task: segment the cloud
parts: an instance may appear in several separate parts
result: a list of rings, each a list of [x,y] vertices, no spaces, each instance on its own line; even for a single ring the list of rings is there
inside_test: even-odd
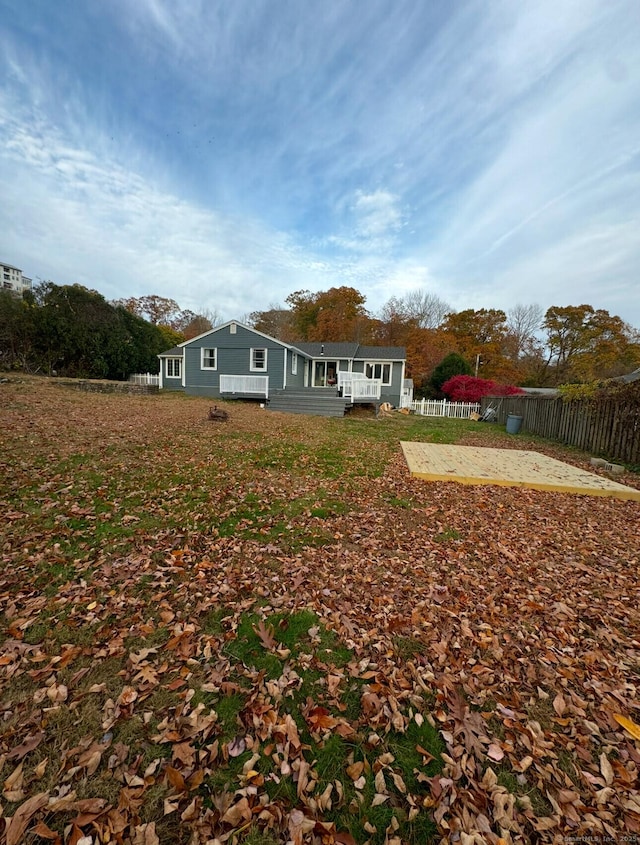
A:
[[[372,311],[397,292],[425,287],[458,307],[504,307],[534,298],[544,305],[589,299],[640,325],[640,301],[635,293],[639,257],[633,232],[640,221],[639,161],[640,9],[633,0],[608,5],[596,0],[515,4],[507,0],[445,4],[376,0],[363,4],[328,2],[313,8],[284,1],[276,16],[266,0],[178,4],[165,0],[114,1],[68,19],[50,5],[31,17],[17,4],[0,36],[1,179],[11,203],[0,207],[7,261],[59,281],[79,280],[117,296],[154,291],[184,300],[184,307],[213,307],[229,318],[263,307],[299,288],[318,290],[346,283],[362,290]],[[117,61],[110,45],[119,44]]]

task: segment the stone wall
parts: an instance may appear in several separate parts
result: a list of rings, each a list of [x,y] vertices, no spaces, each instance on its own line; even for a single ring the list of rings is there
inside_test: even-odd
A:
[[[55,382],[63,386],[87,392],[110,393],[119,393],[145,395],[158,394],[159,390],[158,386],[152,385],[140,385],[127,382],[102,381],[98,380],[79,380],[60,380]]]

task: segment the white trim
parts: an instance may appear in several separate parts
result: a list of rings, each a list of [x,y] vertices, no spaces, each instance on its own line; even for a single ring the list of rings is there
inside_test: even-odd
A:
[[[165,358],[166,366],[166,379],[182,379],[184,370],[184,363],[182,357],[174,356]],[[169,375],[169,363],[173,364],[171,368],[174,372]],[[179,368],[177,375],[175,372],[177,363]]]
[[[268,347],[250,347],[249,371],[251,372],[266,373],[268,369]],[[256,351],[260,351],[264,352],[264,367],[259,367],[255,366],[254,361],[254,354]]]
[[[287,356],[288,350],[285,349],[283,353],[283,389],[286,389],[287,375]]]
[[[201,347],[200,365],[200,369],[206,371],[217,371],[218,356],[217,354],[218,350],[217,347]],[[205,351],[214,351],[214,366],[205,366]]]
[[[298,363],[298,353],[292,350],[291,351],[291,375],[297,375]]]

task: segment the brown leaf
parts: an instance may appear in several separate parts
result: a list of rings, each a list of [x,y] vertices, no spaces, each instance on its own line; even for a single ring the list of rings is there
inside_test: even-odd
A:
[[[487,751],[487,756],[491,759],[497,762],[501,761],[504,757],[504,752],[502,748],[496,743],[491,743]]]
[[[25,801],[16,811],[10,819],[5,833],[6,841],[6,845],[18,845],[23,842],[23,835],[32,817],[40,810],[47,805],[49,797],[49,792],[43,792],[35,795]]]
[[[170,765],[168,765],[165,770],[167,778],[176,793],[183,793],[187,789],[185,781],[181,773]]]
[[[6,756],[6,760],[20,760],[29,753],[40,745],[45,736],[44,731],[40,731],[33,735],[29,735],[22,744],[12,749]]]
[[[362,773],[364,769],[364,762],[358,761],[347,767],[346,772],[354,781],[358,779]]]
[[[277,642],[273,636],[274,630],[271,625],[266,627],[263,620],[259,620],[258,625],[253,625],[252,627],[254,631],[258,636],[264,648],[268,650],[272,650],[276,646]]]
[[[252,813],[248,801],[246,797],[242,797],[239,801],[232,805],[225,813],[222,817],[221,821],[234,827],[238,827],[241,822],[246,822],[251,819]]]
[[[566,710],[566,703],[564,698],[561,692],[558,692],[554,699],[553,704],[554,709],[558,715],[558,716],[562,717]]]
[[[39,821],[35,827],[33,828],[31,832],[43,839],[53,841],[57,843],[61,843],[61,839],[59,834],[49,828],[43,821]]]
[[[600,770],[605,780],[605,782],[609,787],[613,782],[614,778],[614,774],[613,769],[604,751],[600,756]]]
[[[155,829],[155,822],[148,823],[139,825],[134,828],[134,835],[132,845],[160,845],[160,840]]]

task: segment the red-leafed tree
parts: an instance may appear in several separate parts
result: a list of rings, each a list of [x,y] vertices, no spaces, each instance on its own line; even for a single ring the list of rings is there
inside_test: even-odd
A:
[[[493,381],[466,375],[457,375],[448,380],[441,388],[442,392],[452,401],[479,402],[482,397],[487,395],[498,396],[504,396],[515,395],[525,393],[522,389],[514,385],[499,384]]]

